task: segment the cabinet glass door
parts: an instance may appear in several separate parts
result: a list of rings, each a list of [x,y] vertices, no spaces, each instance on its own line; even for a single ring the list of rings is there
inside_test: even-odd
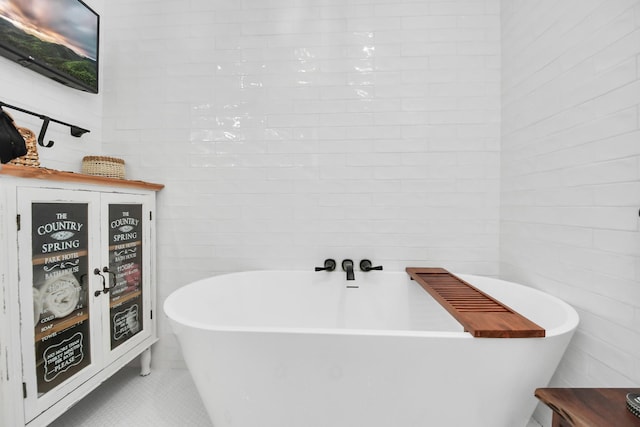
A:
[[[108,225],[103,232],[103,237],[107,242],[107,253],[110,284],[108,307],[109,313],[108,321],[110,358],[116,358],[151,335],[151,327],[149,293],[150,277],[149,251],[150,227],[148,198],[136,195],[104,195],[103,200],[103,211],[106,215]]]
[[[99,332],[100,307],[93,303],[93,292],[91,283],[94,279],[91,268],[95,263],[96,208],[99,199],[92,194],[80,192],[31,189],[25,189],[18,192],[18,210],[20,217],[20,228],[18,233],[21,313],[21,334],[23,353],[24,379],[26,388],[25,413],[27,420],[31,420],[65,394],[72,390],[96,372],[101,353],[95,351],[94,346],[101,346]]]

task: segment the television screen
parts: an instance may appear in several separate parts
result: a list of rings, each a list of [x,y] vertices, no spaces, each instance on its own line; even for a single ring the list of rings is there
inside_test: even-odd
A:
[[[98,94],[98,58],[99,36],[99,16],[81,0],[0,0],[0,54],[24,66],[74,88]]]

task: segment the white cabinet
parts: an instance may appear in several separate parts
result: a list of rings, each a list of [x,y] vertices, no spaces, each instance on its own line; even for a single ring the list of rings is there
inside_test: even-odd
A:
[[[155,192],[162,186],[117,180],[73,175],[74,182],[21,178],[7,174],[6,165],[0,173],[2,252],[9,255],[0,268],[1,298],[5,309],[0,316],[0,349],[5,353],[0,396],[7,406],[0,414],[1,425],[46,425],[120,368],[144,352],[143,372],[149,372],[149,347],[158,339],[153,314],[155,308],[154,229]]]

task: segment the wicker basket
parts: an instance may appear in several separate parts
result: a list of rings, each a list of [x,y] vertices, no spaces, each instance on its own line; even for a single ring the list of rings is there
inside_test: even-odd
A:
[[[87,174],[112,178],[125,179],[125,163],[123,159],[104,156],[84,156],[82,163],[82,173]]]
[[[29,129],[20,127],[17,127],[19,132],[24,139],[27,150],[27,153],[23,156],[14,159],[9,162],[11,164],[34,167],[38,167],[40,166],[36,137],[35,133]]]

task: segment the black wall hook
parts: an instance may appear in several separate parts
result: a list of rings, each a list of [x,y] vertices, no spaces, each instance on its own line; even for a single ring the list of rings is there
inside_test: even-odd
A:
[[[45,145],[45,135],[50,122],[54,122],[66,126],[70,128],[70,134],[75,137],[80,137],[84,134],[91,131],[78,126],[63,122],[38,113],[17,107],[0,101],[0,107],[4,107],[18,111],[35,116],[43,120],[43,123],[37,140],[39,145],[43,147],[49,148],[54,145],[54,141],[50,140]]]
[[[43,123],[37,140],[39,145],[43,147],[49,148],[53,146],[54,145],[54,141],[49,141],[45,146],[44,140],[44,136],[46,133],[50,119],[49,118],[45,116],[41,116],[42,120],[43,118]]]

